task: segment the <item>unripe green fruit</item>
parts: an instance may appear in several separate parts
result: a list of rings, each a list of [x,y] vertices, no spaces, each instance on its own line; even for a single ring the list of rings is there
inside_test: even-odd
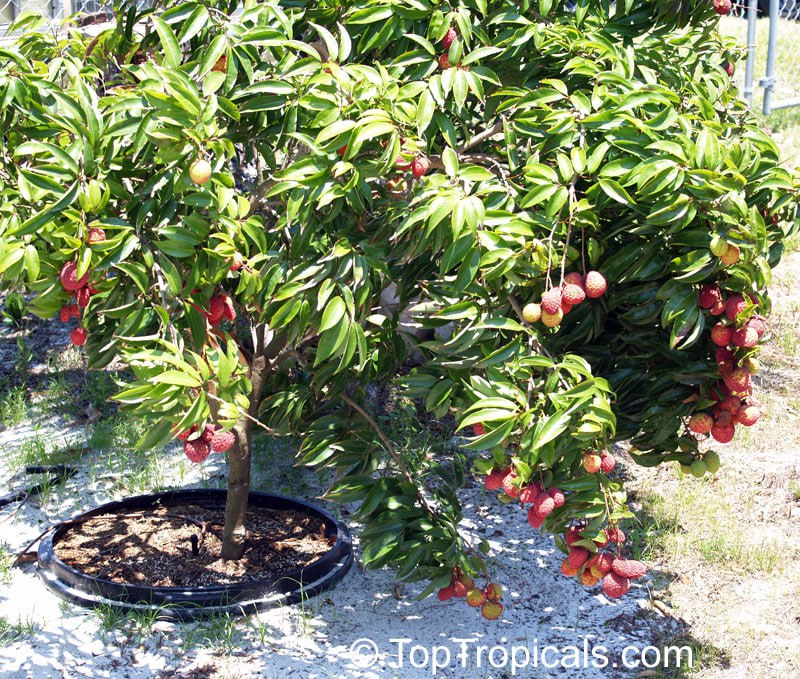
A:
[[[711,238],[710,249],[715,256],[720,257],[725,254],[728,249],[729,245],[724,239],[717,235],[716,235]]]
[[[208,182],[211,178],[212,170],[210,163],[205,159],[199,158],[192,163],[189,170],[190,177],[192,181],[199,185],[202,185]]]
[[[523,317],[525,321],[529,323],[533,323],[537,322],[541,319],[542,313],[540,305],[537,303],[528,303],[523,309]]]
[[[721,463],[718,454],[714,451],[707,451],[703,457],[703,462],[705,463],[708,473],[715,474],[719,471]]]
[[[760,362],[757,358],[753,357],[747,357],[743,363],[743,367],[752,375],[753,375],[759,372],[761,366]]]
[[[692,475],[697,478],[701,478],[705,476],[708,470],[706,463],[702,460],[695,460],[690,466],[691,471]]]
[[[682,464],[682,462],[679,466],[682,475],[687,476],[691,474],[692,472],[690,465]]]

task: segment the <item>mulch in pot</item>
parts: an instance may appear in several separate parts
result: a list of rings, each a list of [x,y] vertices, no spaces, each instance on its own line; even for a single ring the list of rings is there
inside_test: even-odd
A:
[[[252,507],[248,509],[247,519],[248,537],[243,557],[238,560],[224,560],[220,557],[224,519],[224,506],[183,503],[157,508],[95,516],[81,521],[70,527],[54,546],[56,556],[67,565],[85,574],[118,583],[157,587],[193,587],[225,585],[272,578],[312,563],[330,549],[336,538],[326,536],[324,520],[300,512]]]

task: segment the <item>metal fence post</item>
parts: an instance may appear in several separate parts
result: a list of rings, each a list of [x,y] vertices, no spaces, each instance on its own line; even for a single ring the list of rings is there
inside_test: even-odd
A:
[[[758,0],[749,0],[747,10],[747,35],[746,46],[747,54],[745,68],[745,77],[743,91],[744,97],[751,107],[753,103],[755,66],[756,44],[756,28],[758,4]]]
[[[772,110],[772,98],[774,86],[776,81],[775,74],[775,64],[777,52],[777,35],[781,12],[779,0],[770,0],[769,32],[767,62],[765,78],[760,80],[759,85],[764,87],[763,114],[768,116]]]

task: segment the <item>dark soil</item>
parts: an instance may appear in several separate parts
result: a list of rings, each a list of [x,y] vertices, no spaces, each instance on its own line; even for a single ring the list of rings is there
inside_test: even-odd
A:
[[[63,562],[79,571],[95,577],[120,583],[165,587],[191,587],[220,585],[272,578],[309,564],[329,550],[336,538],[326,536],[326,526],[321,519],[290,510],[248,509],[248,537],[243,557],[235,562],[220,558],[225,508],[191,503],[120,514],[101,515],[73,525],[55,545],[55,553]],[[197,554],[193,553],[193,536],[197,538]]]

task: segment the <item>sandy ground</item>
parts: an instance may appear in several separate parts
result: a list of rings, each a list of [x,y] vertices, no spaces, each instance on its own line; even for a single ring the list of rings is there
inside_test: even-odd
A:
[[[0,587],[0,617],[23,626],[21,635],[0,648],[0,674],[4,677],[95,677],[206,676],[391,677],[471,677],[520,676],[532,677],[573,676],[585,652],[591,664],[593,651],[608,658],[608,667],[579,670],[582,677],[631,676],[629,671],[614,670],[625,647],[643,648],[670,626],[649,609],[646,579],[621,600],[609,602],[598,588],[589,591],[559,574],[561,556],[551,539],[531,530],[520,507],[501,506],[476,483],[464,491],[465,526],[473,535],[486,537],[492,546],[491,569],[506,591],[504,616],[497,622],[488,622],[462,601],[415,600],[419,585],[396,589],[392,571],[364,572],[356,565],[335,589],[301,604],[280,608],[246,619],[187,624],[163,622],[141,625],[129,620],[113,627],[106,616],[62,602],[41,584],[34,564],[12,569],[13,579]],[[119,484],[113,475],[98,474],[90,454],[84,471],[53,492],[44,503],[30,499],[13,519],[0,524],[0,541],[11,551],[19,550],[51,522],[68,517],[84,508],[126,495],[112,489]],[[223,472],[220,464],[192,468],[188,476],[165,480],[186,487],[208,484]],[[0,433],[0,447],[9,450],[34,433],[29,428],[19,427]],[[65,430],[66,422],[41,422],[39,432],[59,432],[59,438],[80,437],[84,432]],[[182,455],[176,449],[165,452],[162,459],[164,472],[179,469]],[[23,481],[0,469],[11,487]],[[0,520],[14,510],[13,504],[0,513]],[[367,639],[356,650],[350,647],[360,639]],[[549,644],[563,650],[542,652]]]

